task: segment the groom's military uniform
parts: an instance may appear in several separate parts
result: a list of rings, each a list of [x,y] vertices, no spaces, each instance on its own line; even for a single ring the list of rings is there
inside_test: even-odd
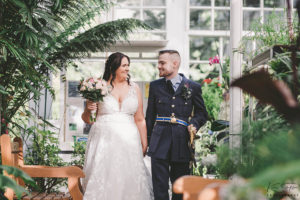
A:
[[[148,154],[151,158],[152,173],[153,185],[155,200],[168,200],[169,198],[168,190],[169,186],[169,179],[170,177],[172,184],[178,177],[189,174],[189,162],[191,158],[188,143],[190,137],[188,132],[187,125],[193,124],[197,130],[207,121],[207,112],[202,97],[202,93],[200,84],[187,79],[181,74],[179,74],[170,81],[164,78],[156,80],[150,83],[148,105],[146,115],[147,130],[149,145]],[[173,195],[172,200],[183,198],[179,195]]]

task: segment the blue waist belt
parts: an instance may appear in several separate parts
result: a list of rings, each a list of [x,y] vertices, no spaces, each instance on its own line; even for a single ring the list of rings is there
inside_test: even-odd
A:
[[[156,121],[161,122],[165,122],[174,123],[186,126],[188,126],[188,123],[184,121],[174,117],[158,117],[157,116]]]

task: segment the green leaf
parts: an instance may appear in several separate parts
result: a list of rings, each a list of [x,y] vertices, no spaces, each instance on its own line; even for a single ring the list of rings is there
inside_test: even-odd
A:
[[[27,193],[28,193],[24,188],[20,186],[12,179],[8,177],[1,174],[0,175],[0,187],[1,189],[10,188],[15,192],[18,198],[22,198],[21,197],[24,192]]]
[[[216,120],[212,122],[211,129],[213,131],[219,131],[224,129],[228,127],[229,127],[229,122],[225,120]]]
[[[0,169],[4,170],[9,174],[13,175],[13,176],[22,178],[24,181],[24,182],[29,184],[33,186],[35,185],[35,183],[31,177],[26,174],[26,173],[19,169],[14,167],[2,165],[0,165]]]
[[[260,186],[265,186],[271,183],[285,183],[285,181],[298,177],[300,177],[300,167],[299,169],[300,164],[300,160],[295,160],[297,161],[292,161],[287,163],[287,164],[278,165],[274,165],[274,166],[267,169],[262,172],[257,174],[254,178],[251,179],[250,185],[255,187]]]

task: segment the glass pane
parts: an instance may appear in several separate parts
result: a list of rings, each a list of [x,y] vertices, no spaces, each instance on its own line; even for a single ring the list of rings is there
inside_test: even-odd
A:
[[[195,60],[209,60],[209,58],[219,54],[219,38],[217,37],[191,37],[190,40],[190,59]]]
[[[246,7],[260,7],[260,0],[243,0],[243,6]]]
[[[69,67],[67,68],[66,77],[68,81],[79,81],[82,77],[85,78],[93,76],[94,77],[100,77],[103,75],[104,71],[105,65],[103,61],[92,61],[78,62],[78,61],[74,63],[78,66],[76,67]]]
[[[244,61],[248,61],[252,59],[253,57],[254,50],[253,47],[254,49],[253,45],[253,41],[247,41],[245,44],[245,50],[243,55],[243,59]]]
[[[136,81],[151,81],[159,78],[158,73],[157,64],[155,63],[131,63],[130,68],[131,80]]]
[[[215,0],[215,6],[230,6],[230,0]]]
[[[271,21],[275,20],[278,21],[278,20],[284,22],[284,24],[286,20],[286,16],[284,12],[285,11],[264,11],[264,22],[267,22],[268,20]],[[273,25],[276,26],[276,24]]]
[[[230,39],[228,37],[224,37],[226,38],[223,38],[223,57],[230,57]]]
[[[215,13],[215,30],[229,30],[230,28],[230,11],[228,10],[216,10]]]
[[[144,1],[144,6],[165,6],[166,4],[166,0],[144,0],[143,3]]]
[[[118,5],[123,6],[140,6],[140,1],[142,0],[117,0]]]
[[[285,4],[285,0],[264,0],[264,6],[267,7],[271,7],[271,8],[275,7],[279,7],[283,8]]]
[[[191,10],[190,13],[190,29],[195,30],[210,30],[211,24],[211,11],[209,10]]]
[[[211,0],[190,0],[190,6],[211,6]]]
[[[259,19],[260,17],[260,12],[258,11],[245,11],[244,9],[243,14],[243,30],[250,30],[251,26],[251,23],[254,21]]]
[[[137,9],[116,9],[115,15],[115,19],[131,18],[140,19],[140,11]]]
[[[209,64],[190,64],[189,73],[189,78],[193,80],[194,81],[203,81],[201,80],[205,79],[209,72],[213,70],[214,68],[214,66],[210,66]]]
[[[144,22],[150,26],[155,29],[159,29],[164,30],[165,28],[165,10],[160,10],[153,9],[149,10],[144,10]]]

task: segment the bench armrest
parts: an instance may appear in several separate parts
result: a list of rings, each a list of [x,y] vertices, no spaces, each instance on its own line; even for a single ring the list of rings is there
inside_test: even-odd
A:
[[[32,177],[42,177],[61,178],[76,177],[81,178],[85,177],[84,172],[80,168],[76,166],[56,167],[47,166],[29,165],[23,165],[25,166],[20,166],[21,170],[22,170]]]
[[[20,166],[20,168],[30,176],[33,177],[38,177],[59,178],[68,178],[68,188],[73,200],[82,200],[83,198],[83,193],[81,190],[80,178],[84,178],[85,176],[84,172],[83,171],[80,167],[76,166],[56,167],[47,166],[29,165]]]

